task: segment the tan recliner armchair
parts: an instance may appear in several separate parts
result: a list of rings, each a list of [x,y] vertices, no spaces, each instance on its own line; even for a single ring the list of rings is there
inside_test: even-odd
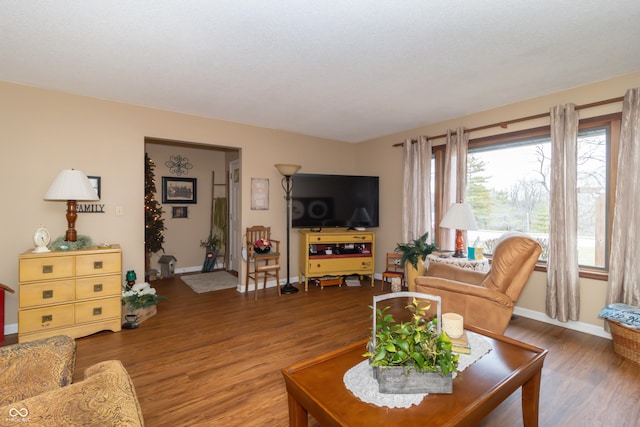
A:
[[[449,265],[435,263],[430,265],[425,276],[418,276],[415,281],[417,291],[442,297],[442,313],[453,312],[464,315],[464,323],[476,326],[499,334],[503,334],[512,316],[514,305],[532,272],[542,250],[540,244],[523,233],[507,233],[501,237],[493,253],[490,272],[486,273],[472,271]]]

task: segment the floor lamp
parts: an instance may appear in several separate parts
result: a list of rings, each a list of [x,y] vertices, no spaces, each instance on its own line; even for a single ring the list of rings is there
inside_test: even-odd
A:
[[[298,289],[290,283],[290,223],[291,201],[291,194],[293,183],[292,177],[301,167],[300,165],[288,164],[276,164],[275,166],[283,176],[281,183],[285,193],[285,199],[287,203],[286,220],[286,255],[287,277],[286,284],[281,289],[281,294],[292,294],[298,292]]]

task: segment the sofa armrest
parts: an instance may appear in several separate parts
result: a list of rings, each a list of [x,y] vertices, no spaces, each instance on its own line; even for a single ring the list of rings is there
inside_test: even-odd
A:
[[[487,274],[486,272],[478,272],[447,264],[435,263],[430,263],[426,273],[426,276],[443,278],[459,282],[470,283],[478,286],[485,278]]]
[[[143,426],[144,422],[133,384],[121,361],[111,360],[96,364],[86,370],[84,380],[56,390],[49,392],[9,405],[0,408],[0,414],[12,414],[16,417],[20,417],[22,422],[28,421],[28,425],[35,425],[47,427],[92,425],[99,426]]]
[[[451,292],[463,295],[467,295],[482,298],[497,303],[506,307],[513,307],[513,302],[503,293],[477,285],[444,279],[440,277],[420,276],[415,279],[416,287],[416,291],[431,294],[430,289],[437,289]]]
[[[61,335],[39,340],[0,347],[0,405],[17,402],[27,398],[71,384],[75,365],[76,344],[73,338],[65,335]]]

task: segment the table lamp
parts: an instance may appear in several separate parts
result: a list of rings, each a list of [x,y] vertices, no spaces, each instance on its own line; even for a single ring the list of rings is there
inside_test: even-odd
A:
[[[66,215],[68,226],[65,237],[65,241],[75,242],[77,239],[77,233],[75,229],[75,223],[77,216],[77,201],[95,201],[99,199],[95,190],[86,176],[82,171],[70,169],[68,170],[62,170],[55,179],[44,196],[45,200],[67,200],[67,211]]]
[[[477,230],[477,225],[473,214],[469,205],[465,203],[453,203],[442,220],[439,227],[454,229],[456,230],[456,243],[454,255],[452,256],[460,258],[465,257],[464,250],[463,230]]]
[[[349,229],[364,230],[364,226],[371,226],[371,218],[366,208],[360,207],[355,209],[349,221]]]

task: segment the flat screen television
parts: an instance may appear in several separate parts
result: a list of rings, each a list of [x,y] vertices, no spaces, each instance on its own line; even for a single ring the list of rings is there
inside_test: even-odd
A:
[[[354,228],[379,226],[379,177],[373,176],[335,175],[313,174],[297,174],[293,176],[292,199],[292,228],[320,228],[341,227]]]

